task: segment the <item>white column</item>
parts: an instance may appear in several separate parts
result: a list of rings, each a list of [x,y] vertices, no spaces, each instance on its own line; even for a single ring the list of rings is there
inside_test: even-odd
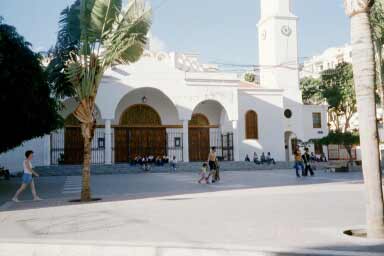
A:
[[[44,143],[43,144],[44,162],[44,166],[49,166],[51,163],[51,135],[45,135],[43,138]]]
[[[240,161],[239,148],[239,141],[238,126],[238,122],[237,120],[233,120],[232,123],[233,132],[233,136],[234,158],[235,161]]]
[[[189,120],[183,120],[183,161],[185,162],[189,162]]]
[[[111,125],[111,121],[110,119],[106,119],[105,122],[105,160],[105,164],[112,164],[112,138]]]

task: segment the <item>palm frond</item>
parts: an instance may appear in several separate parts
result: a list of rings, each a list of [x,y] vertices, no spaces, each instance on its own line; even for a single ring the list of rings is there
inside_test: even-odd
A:
[[[81,8],[81,27],[82,39],[86,38],[90,42],[101,42],[104,32],[110,30],[112,25],[113,21],[120,11],[122,6],[122,0],[83,0]]]
[[[106,37],[103,45],[104,49],[103,56],[103,66],[108,67],[115,63],[131,63],[136,61],[139,59],[143,52],[147,42],[147,36],[151,23],[151,8],[141,0],[132,0],[127,9],[122,12],[116,19]]]
[[[80,0],[76,0],[71,6],[64,9],[60,14],[59,27],[60,27],[58,33],[58,41],[63,40],[65,40],[69,42],[78,42],[80,39],[80,18],[79,20],[80,12]]]

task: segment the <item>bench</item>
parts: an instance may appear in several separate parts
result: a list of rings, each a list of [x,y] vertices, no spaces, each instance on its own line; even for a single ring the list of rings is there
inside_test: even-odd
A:
[[[325,171],[328,172],[349,172],[349,167],[343,164],[329,164],[328,166],[327,164]]]

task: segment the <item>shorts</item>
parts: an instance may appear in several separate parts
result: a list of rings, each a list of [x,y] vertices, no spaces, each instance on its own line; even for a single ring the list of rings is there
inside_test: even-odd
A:
[[[27,184],[27,185],[31,183],[33,179],[32,176],[32,174],[27,173],[23,173],[22,178],[22,182],[23,184]]]
[[[211,171],[214,170],[216,170],[216,165],[215,161],[209,161],[209,164],[208,162]]]

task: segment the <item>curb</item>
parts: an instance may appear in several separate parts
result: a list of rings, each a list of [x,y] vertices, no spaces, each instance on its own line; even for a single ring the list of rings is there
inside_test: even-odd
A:
[[[59,243],[53,244],[37,242],[33,243],[0,242],[0,256],[18,255],[23,256],[73,256],[77,255],[86,256],[121,256],[125,255],[134,256],[286,256],[291,255],[324,256],[381,256],[384,254],[380,252],[350,251],[326,250],[316,249],[294,248],[264,248],[260,247],[250,248],[224,248],[212,247],[200,248],[186,245],[174,246],[153,245],[115,244],[111,243],[101,244],[79,244]]]

